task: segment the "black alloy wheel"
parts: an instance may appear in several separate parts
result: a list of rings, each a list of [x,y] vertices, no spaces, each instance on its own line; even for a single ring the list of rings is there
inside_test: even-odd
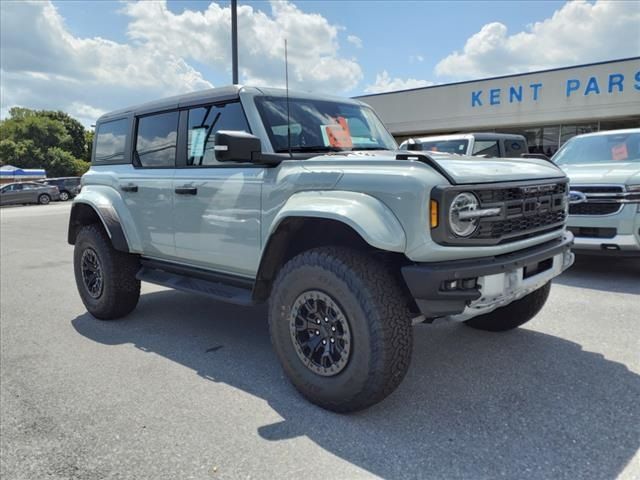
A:
[[[83,282],[87,292],[92,298],[96,299],[101,296],[103,288],[103,273],[101,264],[97,254],[92,248],[86,248],[82,254],[81,265],[82,276]]]
[[[295,350],[302,363],[311,371],[322,376],[333,376],[341,372],[346,366],[349,360],[352,342],[351,333],[348,321],[342,310],[330,295],[318,290],[308,290],[299,295],[292,306],[290,316],[290,331]]]

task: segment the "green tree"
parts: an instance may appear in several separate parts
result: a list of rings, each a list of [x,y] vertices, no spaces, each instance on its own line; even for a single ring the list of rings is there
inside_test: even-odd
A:
[[[9,118],[0,121],[0,163],[13,165],[20,168],[44,168],[49,176],[68,176],[82,174],[87,170],[89,164],[83,160],[89,159],[90,151],[87,147],[87,132],[80,123],[62,111],[37,111],[19,107],[15,107],[9,110]],[[92,140],[92,131],[88,137]]]

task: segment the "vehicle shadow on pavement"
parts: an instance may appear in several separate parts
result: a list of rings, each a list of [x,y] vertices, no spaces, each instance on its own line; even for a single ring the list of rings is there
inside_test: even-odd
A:
[[[576,255],[576,260],[573,266],[559,277],[554,279],[554,283],[575,287],[622,293],[640,294],[640,258],[623,258],[582,255]]]
[[[171,290],[142,295],[138,309],[123,321],[101,322],[86,314],[73,319],[73,326],[83,336],[105,345],[130,344],[183,365],[208,380],[227,384],[265,400],[284,420],[257,428],[261,438],[275,442],[304,435],[332,454],[383,478],[616,478],[639,448],[640,377],[621,364],[605,359],[602,355],[584,351],[579,344],[523,328],[504,334],[484,333],[454,324],[416,326],[412,366],[403,384],[388,399],[364,412],[342,416],[317,408],[300,397],[285,379],[269,342],[265,308],[244,309]],[[302,452],[301,460],[313,469],[312,452]],[[340,479],[340,471],[328,475]]]

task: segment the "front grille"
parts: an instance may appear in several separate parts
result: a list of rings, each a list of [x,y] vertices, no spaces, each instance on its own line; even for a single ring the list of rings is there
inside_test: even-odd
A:
[[[510,188],[483,190],[478,190],[474,192],[482,204],[504,202],[516,200],[523,200],[527,198],[536,198],[542,194],[538,190],[521,187],[512,187]],[[563,182],[564,183],[550,184],[544,184],[545,190],[542,195],[549,195],[566,194],[567,190],[567,184]],[[533,185],[530,187],[540,187],[540,185]]]
[[[564,222],[566,215],[564,211],[557,211],[555,212],[548,212],[527,217],[521,215],[517,218],[501,221],[488,222],[480,225],[474,236],[476,238],[481,238],[500,239],[503,237],[508,237],[519,236],[531,231],[538,231],[557,224],[559,229]]]
[[[578,204],[570,205],[569,210],[569,215],[607,215],[615,213],[620,210],[622,204],[616,203],[582,203]]]
[[[432,229],[432,236],[436,242],[448,245],[499,245],[537,236],[564,228],[567,215],[567,203],[568,185],[566,180],[542,181],[533,182],[515,182],[443,188],[440,192],[436,189],[433,194],[445,208],[441,210],[441,220],[438,227]],[[474,233],[464,238],[455,236],[450,230],[446,212],[457,194],[464,191],[473,193],[479,200],[481,209],[498,209],[499,213],[493,216],[479,218],[477,227]]]
[[[587,198],[581,203],[574,203],[570,205],[569,213],[572,215],[608,215],[616,213],[621,210],[625,203],[636,203],[640,202],[640,194],[626,191],[624,185],[571,185],[570,192],[580,192]]]
[[[501,206],[502,210],[501,218],[483,220],[471,238],[478,239],[491,240],[495,243],[503,243],[519,240],[541,231],[549,231],[562,228],[566,218],[565,202],[568,189],[566,182],[533,184],[503,188],[479,189],[474,192],[480,201],[483,208]]]

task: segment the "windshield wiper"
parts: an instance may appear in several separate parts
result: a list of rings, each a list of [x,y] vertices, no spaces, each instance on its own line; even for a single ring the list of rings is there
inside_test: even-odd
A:
[[[286,148],[276,150],[276,153],[286,153],[290,151],[299,153],[304,152],[340,152],[351,151],[342,148],[329,146],[295,146],[290,149]]]

